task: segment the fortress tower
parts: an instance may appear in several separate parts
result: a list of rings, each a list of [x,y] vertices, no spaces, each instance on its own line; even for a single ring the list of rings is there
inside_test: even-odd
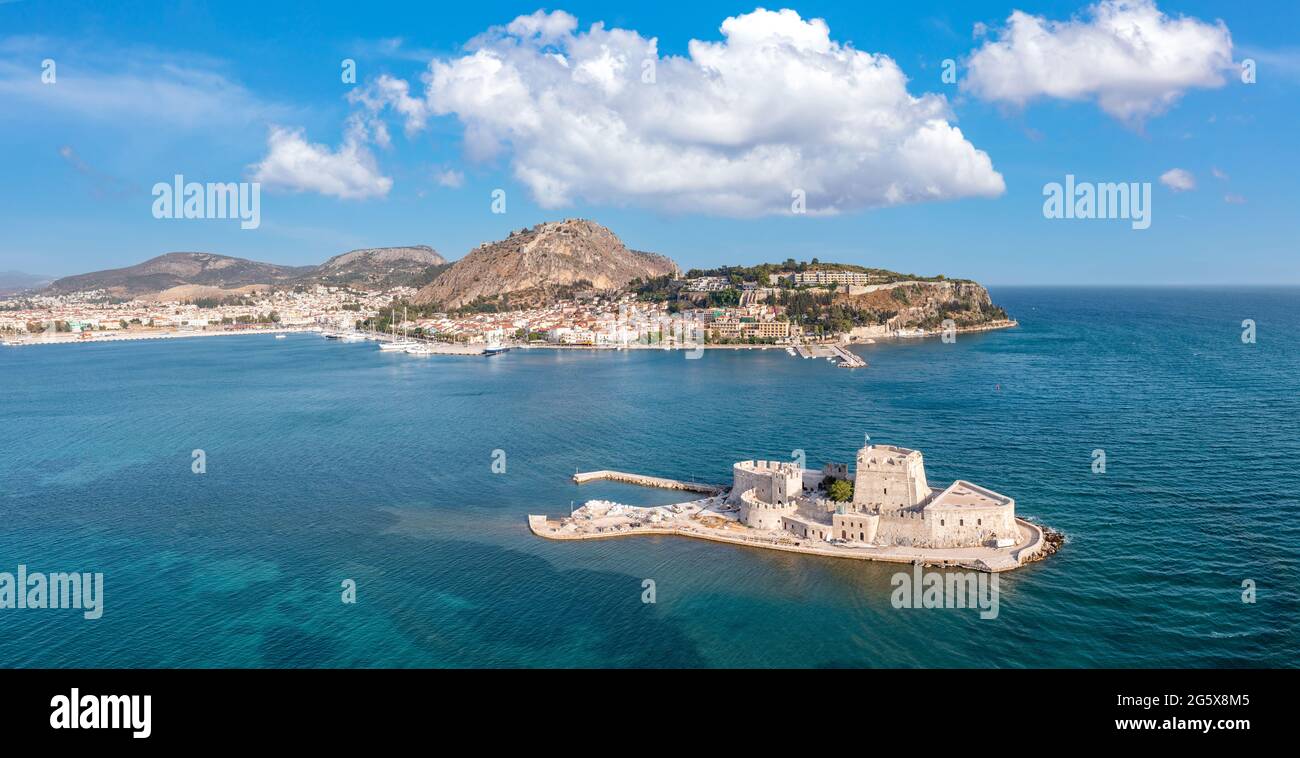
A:
[[[729,499],[733,504],[739,504],[741,495],[746,491],[755,490],[756,497],[764,502],[783,505],[791,501],[802,492],[803,471],[795,462],[762,460],[739,461],[733,465],[733,486]]]
[[[918,505],[932,494],[927,483],[922,455],[919,451],[888,445],[868,445],[859,450],[856,461],[853,504],[854,510],[860,512],[891,512]]]
[[[854,495],[851,505],[830,510],[824,497],[803,487],[805,474],[819,478],[792,461],[744,460],[733,464],[733,484],[728,501],[736,506],[738,522],[752,529],[783,532],[788,539],[829,541],[833,543],[924,548],[1010,547],[1023,543],[1026,535],[1015,517],[1015,500],[962,479],[932,490],[927,479],[921,451],[889,445],[867,445],[857,453],[854,475]],[[837,478],[848,475],[845,464],[830,464],[820,473]]]
[[[803,469],[794,462],[759,460],[740,461],[733,465],[733,487],[728,501],[738,505],[740,521],[751,528],[772,530],[782,528],[782,517],[795,514],[798,506],[797,499],[802,491]]]

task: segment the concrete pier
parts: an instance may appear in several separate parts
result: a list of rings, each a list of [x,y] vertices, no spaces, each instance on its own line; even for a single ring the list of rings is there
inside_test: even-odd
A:
[[[808,343],[793,346],[799,356],[803,358],[823,358],[833,360],[838,367],[852,368],[862,368],[868,366],[867,362],[857,355],[846,349],[843,345],[828,343]]]
[[[867,362],[857,355],[839,345],[833,345],[831,348],[833,354],[839,361],[838,366],[848,368],[860,368],[868,366]]]
[[[727,488],[721,486],[656,477],[610,470],[600,470],[574,474],[573,481],[577,484],[582,484],[593,481],[606,480],[633,484],[641,486],[684,491],[713,495],[721,492]]]

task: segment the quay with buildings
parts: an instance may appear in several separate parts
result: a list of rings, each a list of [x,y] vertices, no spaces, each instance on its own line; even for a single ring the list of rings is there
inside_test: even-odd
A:
[[[156,295],[124,300],[104,291],[65,293],[24,293],[0,300],[0,343],[5,345],[50,344],[200,336],[218,334],[315,329],[351,342],[368,338],[401,343],[404,351],[416,355],[490,355],[511,348],[631,349],[779,349],[804,358],[822,358],[844,368],[862,368],[868,364],[848,346],[883,339],[930,335],[935,332],[886,324],[855,327],[846,333],[827,333],[795,322],[779,298],[780,288],[712,276],[699,276],[681,281],[683,290],[704,297],[702,302],[671,303],[642,300],[630,292],[595,295],[505,312],[465,310],[447,313],[420,312],[408,319],[400,307],[417,293],[409,286],[370,292],[325,285],[280,289],[252,286],[217,297],[163,300]],[[902,286],[907,282],[881,282],[878,276],[854,271],[816,270],[792,273],[781,279],[783,286],[809,288],[809,292],[866,292]],[[382,314],[393,317],[387,334],[361,333]],[[732,289],[739,293],[725,305],[712,305],[711,293]],[[1015,325],[1009,321],[959,329],[967,332]]]
[[[733,464],[733,483],[726,487],[608,471],[574,476],[578,483],[598,478],[705,493],[707,497],[665,506],[643,507],[591,500],[562,519],[530,514],[528,525],[535,535],[554,540],[597,539],[638,535],[677,535],[747,546],[830,557],[967,568],[991,572],[1007,571],[1048,556],[1062,543],[1060,533],[1016,516],[1014,499],[962,479],[942,486],[928,483],[921,451],[888,445],[867,445],[858,452],[852,473],[846,463],[831,463],[819,470],[802,468],[792,461],[744,460]],[[835,482],[851,483],[851,494],[846,494],[845,485],[835,486]]]

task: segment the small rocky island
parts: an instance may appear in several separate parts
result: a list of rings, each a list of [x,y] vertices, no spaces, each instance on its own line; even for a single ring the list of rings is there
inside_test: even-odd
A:
[[[998,573],[1051,555],[1063,541],[1059,533],[1016,516],[1014,499],[964,480],[932,486],[927,480],[921,451],[888,445],[868,445],[859,450],[851,479],[847,463],[830,463],[819,470],[802,468],[792,461],[748,460],[733,464],[733,485],[725,487],[608,471],[574,475],[578,483],[602,478],[696,492],[706,497],[665,506],[641,507],[591,500],[565,518],[529,515],[530,530],[547,539],[593,539],[644,534],[673,534],[757,547],[834,557],[966,568]]]

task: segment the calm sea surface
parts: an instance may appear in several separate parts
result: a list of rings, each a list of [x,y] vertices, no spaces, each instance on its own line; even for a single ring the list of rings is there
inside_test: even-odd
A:
[[[851,371],[774,352],[710,351],[698,361],[677,352],[513,352],[489,359],[381,354],[373,343],[338,344],[311,334],[0,349],[0,571],[91,571],[105,574],[104,616],[88,622],[79,611],[0,609],[0,666],[417,666],[1295,666],[1300,652],[1300,289],[1006,289],[992,293],[1022,324],[1009,331],[859,348],[871,368]],[[931,480],[969,479],[1015,497],[1020,514],[1062,529],[1069,541],[1057,556],[1000,577],[1000,614],[988,621],[965,609],[896,609],[889,603],[894,565],[795,556],[672,537],[557,544],[529,535],[526,513],[567,513],[571,503],[601,497],[642,504],[678,500],[677,494],[612,484],[572,485],[574,469],[610,468],[726,483],[732,460],[806,453],[810,464],[850,460],[865,436],[924,450]],[[1242,320],[1257,321],[1258,344],[1242,344]],[[194,449],[206,451],[207,474],[190,472]],[[357,583],[357,603],[339,601],[346,578]],[[646,578],[656,582],[657,603],[640,602]],[[1106,473],[1092,473],[1093,450],[1106,453]],[[1244,580],[1256,585],[1256,603],[1242,603]],[[504,451],[506,472],[492,473],[496,450]]]

